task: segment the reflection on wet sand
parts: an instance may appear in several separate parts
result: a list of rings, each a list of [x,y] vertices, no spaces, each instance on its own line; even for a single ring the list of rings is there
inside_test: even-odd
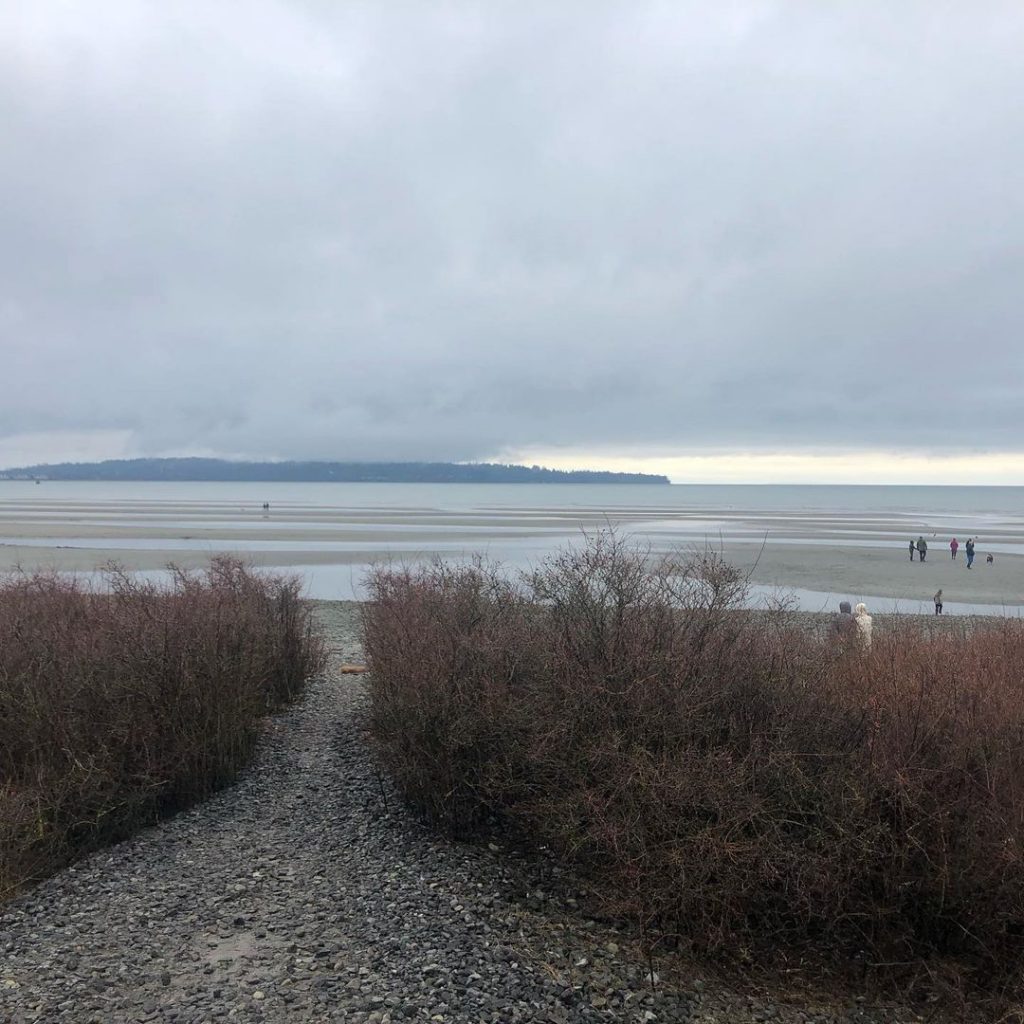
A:
[[[475,553],[524,569],[585,532],[612,527],[659,552],[712,545],[749,572],[759,595],[773,588],[792,588],[800,605],[811,608],[842,598],[871,598],[917,610],[941,586],[953,611],[987,605],[994,610],[1024,605],[1024,518],[1009,514],[913,513],[867,510],[756,508],[671,505],[661,500],[628,502],[632,489],[619,489],[607,505],[568,502],[496,503],[487,487],[475,492],[476,501],[445,505],[446,489],[434,488],[435,506],[424,503],[353,505],[289,501],[250,501],[158,499],[128,500],[0,496],[0,569],[90,571],[113,560],[129,570],[157,571],[172,562],[183,567],[201,567],[217,552],[238,553],[258,565],[300,568],[314,597],[350,597],[359,593],[358,582],[369,563],[390,559],[417,561],[435,556],[466,557]],[[952,535],[978,536],[978,561],[970,572],[945,549]],[[932,550],[925,565],[907,559],[907,541],[920,533],[928,538]],[[996,556],[993,565],[983,561],[987,552]]]

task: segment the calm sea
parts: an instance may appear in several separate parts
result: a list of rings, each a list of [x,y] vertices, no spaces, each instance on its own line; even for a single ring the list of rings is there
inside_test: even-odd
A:
[[[970,486],[753,485],[609,485],[325,483],[231,483],[209,482],[168,483],[148,482],[130,483],[45,481],[38,486],[26,481],[0,481],[0,504],[10,501],[133,502],[176,502],[222,504],[269,502],[337,508],[427,508],[456,511],[501,508],[552,508],[607,509],[630,508],[756,511],[794,511],[920,515],[952,514],[1024,518],[1024,487]]]

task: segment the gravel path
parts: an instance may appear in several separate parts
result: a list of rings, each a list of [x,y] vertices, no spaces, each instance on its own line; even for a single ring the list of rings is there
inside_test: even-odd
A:
[[[920,1019],[892,1008],[791,1006],[741,995],[689,971],[651,989],[643,962],[629,936],[587,917],[556,874],[541,882],[535,866],[496,848],[446,844],[415,823],[390,799],[371,767],[360,722],[366,702],[362,679],[329,672],[296,707],[270,722],[256,762],[237,785],[199,806],[65,871],[5,908],[0,918],[0,1020],[118,1024],[122,1022],[310,1021],[564,1022],[579,1021],[681,1021],[734,1024],[765,1020],[792,1022],[900,1022]],[[333,664],[360,658],[352,605],[319,606],[330,636]]]

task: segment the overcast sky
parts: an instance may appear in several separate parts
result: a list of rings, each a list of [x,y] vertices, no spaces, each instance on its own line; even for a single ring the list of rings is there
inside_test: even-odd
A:
[[[1018,2],[620,2],[341,3],[336,0],[8,1],[0,5],[0,464],[127,455],[210,454],[249,458],[440,459],[540,458],[549,463],[663,467],[680,479],[704,476],[837,478],[835,454],[856,478],[872,479],[894,464],[907,479],[983,468],[994,481],[1024,482],[1024,6]]]

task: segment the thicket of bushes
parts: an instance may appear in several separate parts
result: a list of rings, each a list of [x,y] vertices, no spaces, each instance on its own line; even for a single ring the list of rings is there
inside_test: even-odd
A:
[[[295,579],[255,574],[235,560],[217,559],[205,574],[176,573],[172,585],[162,587],[113,573],[107,590],[93,590],[76,579],[44,574],[16,575],[0,580],[0,900],[22,883],[46,874],[83,851],[125,835],[163,814],[188,805],[229,781],[250,755],[261,717],[299,694],[305,679],[322,668],[324,654]]]
[[[380,756],[408,801],[452,834],[469,834],[497,816],[577,866],[611,910],[634,918],[650,943],[679,944],[729,955],[779,949],[822,952],[867,971],[926,963],[928,972],[949,969],[989,992],[1019,989],[1024,955],[1024,629],[1006,621],[964,636],[924,636],[911,625],[880,633],[869,650],[807,627],[786,611],[738,611],[744,580],[713,554],[656,564],[607,535],[515,582],[483,565],[378,570],[371,579],[372,602],[364,610],[374,733]]]

